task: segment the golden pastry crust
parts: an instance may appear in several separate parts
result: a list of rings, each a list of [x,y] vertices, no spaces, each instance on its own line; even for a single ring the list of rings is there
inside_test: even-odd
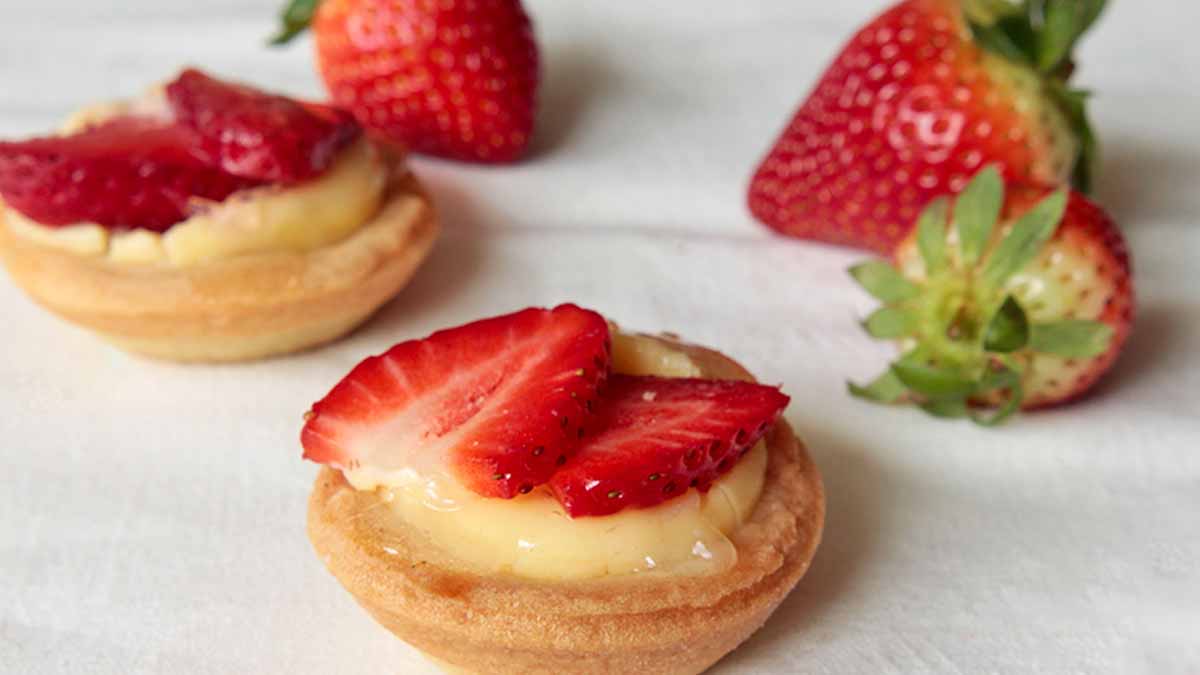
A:
[[[389,166],[392,176],[384,201],[374,218],[344,240],[306,253],[278,252],[245,255],[184,268],[161,265],[131,265],[76,255],[19,236],[10,231],[0,202],[0,255],[14,280],[39,304],[127,350],[159,358],[182,361],[232,361],[253,359],[296,351],[336,339],[362,322],[407,283],[433,245],[440,228],[431,203],[414,176],[397,161]]]
[[[322,468],[309,501],[308,532],[314,547],[331,572],[365,609],[393,633],[442,663],[466,673],[571,675],[598,673],[656,675],[694,674],[705,670],[757,630],[807,570],[820,540],[826,504],[819,472],[789,425],[782,420],[765,438],[770,453],[761,499],[749,519],[730,536],[739,553],[733,568],[709,577],[673,577],[652,573],[568,582],[535,581],[480,572],[438,550],[418,531],[390,517],[375,493],[353,490],[336,470]],[[715,351],[677,343],[712,376],[753,379],[740,365]]]

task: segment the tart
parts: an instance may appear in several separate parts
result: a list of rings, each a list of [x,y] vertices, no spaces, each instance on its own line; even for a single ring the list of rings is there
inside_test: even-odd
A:
[[[379,623],[453,673],[700,673],[757,631],[806,571],[821,537],[825,501],[819,472],[789,425],[779,417],[787,396],[758,384],[740,364],[717,352],[670,337],[624,334],[591,312],[569,305],[486,320],[399,345],[362,363],[309,412],[302,436],[306,457],[324,463],[309,500],[308,533],[317,553],[334,576]],[[565,314],[589,319],[569,337],[551,319]]]
[[[336,339],[362,322],[403,287],[430,251],[440,228],[430,201],[398,152],[367,139],[347,112],[263,93],[191,70],[136,100],[90,107],[73,116],[58,136],[0,144],[0,256],[14,281],[42,306],[129,351],[178,361],[237,361],[288,353]]]

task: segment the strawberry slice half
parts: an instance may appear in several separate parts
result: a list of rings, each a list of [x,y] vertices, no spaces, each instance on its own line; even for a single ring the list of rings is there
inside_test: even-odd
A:
[[[186,69],[166,89],[166,97],[178,123],[193,130],[200,140],[200,148],[211,163],[234,175],[274,183],[293,183],[317,176],[331,165],[339,151],[359,135],[360,128],[350,113],[326,106],[301,102],[248,87],[215,79],[195,69]]]
[[[187,217],[195,205],[195,199],[221,201],[237,190],[260,184],[256,179],[238,177],[209,164],[197,150],[195,133],[157,118],[131,116],[118,118],[69,136],[38,138],[20,142],[0,142],[0,194],[9,206],[44,225],[63,225],[90,221],[109,227],[138,227],[161,232]]]
[[[550,310],[533,308],[436,332],[424,339],[400,343],[383,354],[363,361],[313,407],[301,436],[305,458],[346,471],[365,467],[384,472],[412,469],[424,477],[448,472],[471,490],[487,497],[510,498],[545,482],[574,453],[584,432],[599,388],[608,375],[611,349],[607,323],[600,314],[568,304]]]
[[[638,376],[612,375],[602,394],[594,422],[597,431],[585,439],[572,459],[552,477],[549,486],[571,517],[608,515],[629,507],[650,507],[683,494],[692,486],[705,493],[717,477],[731,469],[772,426],[790,399],[776,388],[748,382]]]

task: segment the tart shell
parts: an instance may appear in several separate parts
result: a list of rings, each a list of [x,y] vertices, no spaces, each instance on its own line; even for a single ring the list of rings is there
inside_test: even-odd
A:
[[[453,673],[591,675],[595,674],[692,675],[706,669],[757,631],[807,570],[820,540],[824,520],[825,500],[820,474],[788,423],[781,420],[766,437],[769,457],[763,490],[753,514],[730,537],[739,552],[734,567],[710,576],[682,577],[646,573],[567,582],[548,582],[477,570],[443,552],[419,531],[394,517],[374,492],[357,492],[337,470],[322,468],[309,500],[308,533],[317,553],[334,576],[379,623]],[[713,350],[671,342],[685,351],[712,376],[753,379],[739,364]]]
[[[356,327],[404,286],[427,255],[440,228],[430,200],[413,175],[399,164],[393,166],[386,197],[375,217],[342,241],[307,252],[274,252],[240,256],[191,267],[117,264],[103,258],[90,258],[63,251],[14,234],[4,220],[4,206],[0,201],[0,256],[14,281],[41,305],[126,350],[167,360],[213,362],[248,360],[297,351],[336,339]]]

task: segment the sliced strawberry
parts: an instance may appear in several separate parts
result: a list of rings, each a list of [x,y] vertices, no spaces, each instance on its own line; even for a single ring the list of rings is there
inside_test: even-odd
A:
[[[790,400],[776,388],[747,382],[612,375],[602,394],[594,423],[598,431],[585,439],[573,459],[554,475],[549,486],[572,517],[611,514],[628,507],[649,507],[685,493],[690,486],[706,492],[715,478],[729,470],[767,431]]]
[[[610,345],[607,323],[599,314],[570,304],[551,309],[529,309],[437,332],[424,339],[400,343],[382,355],[364,360],[313,408],[301,438],[308,459],[342,469],[366,467],[382,471],[413,469],[426,476],[447,470],[469,488],[483,496],[509,498],[543,483],[574,453],[590,415],[597,389],[608,376]]]
[[[209,161],[234,175],[275,183],[293,183],[317,176],[331,165],[338,151],[358,136],[360,130],[351,113],[324,106],[304,103],[244,86],[217,80],[195,69],[187,69],[166,88],[167,99],[178,122],[196,132],[200,142],[200,148]]]
[[[63,225],[80,222],[92,222],[111,227],[140,227],[160,232],[188,216],[196,198],[219,201],[235,191],[259,184],[256,180],[235,176],[207,164],[196,150],[196,137],[190,130],[148,117],[123,117],[70,136],[41,138],[20,142],[0,142],[0,194],[10,206],[44,225]]]

